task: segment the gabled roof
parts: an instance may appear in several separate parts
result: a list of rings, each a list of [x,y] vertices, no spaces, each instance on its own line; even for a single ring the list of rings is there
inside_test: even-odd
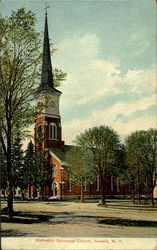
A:
[[[55,155],[60,161],[62,164],[65,164],[66,153],[71,149],[74,147],[71,145],[64,145],[64,149],[62,150],[58,148],[51,148],[49,149],[50,153],[51,154]]]

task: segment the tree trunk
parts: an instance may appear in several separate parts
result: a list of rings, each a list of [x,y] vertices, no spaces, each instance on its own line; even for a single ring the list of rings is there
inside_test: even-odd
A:
[[[133,206],[135,203],[135,191],[133,186],[132,188],[132,198]]]
[[[62,195],[63,188],[62,186],[62,182],[61,180],[60,187],[60,200],[62,200],[63,193]]]
[[[34,200],[37,196],[37,188],[35,184],[33,184],[33,198]]]
[[[151,205],[154,206],[154,200],[153,193],[153,189],[151,189],[150,196]]]
[[[13,171],[12,167],[11,150],[11,124],[9,120],[7,118],[7,123],[8,127],[6,139],[7,145],[6,147],[2,136],[1,131],[0,132],[0,137],[3,149],[6,157],[7,163],[7,172],[8,184],[7,201],[8,217],[10,220],[13,216]]]
[[[153,191],[154,187],[153,182],[153,175],[151,175],[150,178],[150,190],[149,191],[150,203],[153,207],[154,206],[154,202]]]
[[[123,185],[123,197],[125,200],[125,196],[126,192],[125,189],[125,185]]]
[[[8,124],[8,128],[7,145],[7,166],[8,182],[8,195],[7,199],[8,211],[8,217],[10,220],[13,216],[13,171],[12,167],[11,152],[11,127],[10,129]]]
[[[6,196],[5,195],[6,189],[4,189],[4,202],[6,200]]]
[[[105,176],[103,177],[102,175],[101,179],[102,187],[102,204],[106,204],[106,187]]]
[[[140,185],[139,178],[140,174],[139,171],[139,167],[138,169],[138,173],[136,174],[138,174],[137,178],[138,192],[138,203],[140,204],[141,199],[139,198],[141,198],[140,195]]]
[[[45,187],[41,186],[41,199],[43,202],[44,198],[44,188]]]
[[[81,201],[83,204],[84,200],[83,187],[83,181],[81,181]]]
[[[138,202],[140,205],[141,201],[140,188],[140,185],[138,185]]]
[[[150,201],[152,206],[154,206],[154,202],[153,191],[154,188],[153,183],[153,178],[151,178],[151,182],[150,193]]]

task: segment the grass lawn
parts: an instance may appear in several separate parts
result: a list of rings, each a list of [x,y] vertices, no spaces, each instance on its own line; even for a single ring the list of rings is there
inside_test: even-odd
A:
[[[12,236],[41,237],[149,237],[157,237],[157,208],[152,208],[148,205],[132,205],[131,201],[123,200],[124,201],[116,200],[107,200],[107,206],[99,206],[96,201],[89,201],[82,203],[73,201],[69,202],[62,201],[42,202],[35,201],[19,202],[14,202],[14,207],[15,215],[12,222],[8,222],[6,214],[2,214],[2,237]],[[6,206],[6,202],[2,202],[2,209]]]

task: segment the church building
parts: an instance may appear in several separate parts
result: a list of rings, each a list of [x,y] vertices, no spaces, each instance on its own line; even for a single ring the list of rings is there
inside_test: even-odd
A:
[[[65,198],[80,198],[80,185],[72,182],[68,173],[67,165],[65,161],[65,157],[66,153],[72,146],[66,145],[62,139],[62,129],[61,118],[59,108],[59,104],[61,95],[61,91],[57,90],[54,85],[53,71],[51,61],[48,27],[47,13],[46,12],[45,19],[44,37],[43,46],[42,68],[41,75],[41,81],[39,86],[36,92],[35,98],[38,104],[43,104],[44,110],[38,116],[35,122],[35,150],[38,150],[38,137],[40,133],[42,136],[42,150],[47,153],[49,158],[52,169],[52,181],[51,185],[45,186],[44,191],[44,197],[51,198],[56,198],[60,199]],[[92,198],[101,196],[101,185],[99,176],[96,176],[92,182],[88,183],[84,183],[84,188],[83,192],[85,197],[90,197]],[[106,187],[107,193],[105,194],[109,196],[118,195],[123,195],[125,187],[121,186],[119,182],[115,179],[111,177],[108,177],[106,183]],[[29,193],[29,198],[33,197],[33,190],[31,189]],[[130,191],[126,190],[125,192],[127,193]]]

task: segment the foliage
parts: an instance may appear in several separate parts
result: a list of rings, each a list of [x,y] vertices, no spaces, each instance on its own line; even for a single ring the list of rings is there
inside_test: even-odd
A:
[[[117,177],[118,179],[125,175],[126,173],[127,166],[126,163],[126,148],[124,144],[120,144],[118,149],[117,150],[115,156],[115,160],[116,158],[115,165],[114,163],[111,167],[110,165],[110,176]]]
[[[61,82],[65,81],[67,76],[67,73],[65,73],[61,70],[56,68],[53,70],[54,76],[54,83],[55,87],[57,87],[61,85]]]
[[[49,157],[42,152],[42,149],[37,151],[36,153],[34,150],[34,146],[32,142],[33,141],[30,141],[27,147],[27,149],[25,153],[24,162],[24,167],[23,169],[25,173],[24,178],[26,187],[34,185],[37,188],[41,188],[46,185],[51,183],[52,181],[52,169],[50,165],[50,161]]]
[[[0,59],[0,125],[2,129],[1,134],[1,140],[4,152],[6,156],[7,162],[8,184],[8,214],[11,219],[13,212],[13,193],[12,158],[12,142],[14,129],[19,126],[21,129],[32,121],[33,108],[31,107],[32,96],[34,92],[36,80],[39,74],[40,50],[41,42],[39,34],[35,30],[35,15],[30,11],[26,11],[23,7],[15,12],[14,10],[9,18],[0,18],[0,28],[1,32],[0,41],[1,46]]]
[[[107,175],[114,174],[113,171],[117,167],[119,166],[115,163],[117,163],[118,151],[120,150],[121,146],[119,137],[115,131],[107,126],[102,126],[98,127],[94,127],[88,130],[87,130],[76,138],[76,142],[78,146],[79,146],[90,156],[89,158],[91,166],[91,171],[96,174],[100,176],[101,181],[102,185],[102,202],[105,203],[106,177]]]
[[[36,172],[35,155],[34,146],[31,140],[30,141],[27,147],[24,158],[24,169],[23,167],[24,173],[24,181],[26,186],[34,184],[34,183],[36,180],[35,175],[36,177]]]
[[[133,132],[126,140],[127,154],[127,161],[129,166],[128,171],[128,172],[132,178],[137,181],[137,177],[140,184],[141,183],[142,183],[148,179],[150,187],[150,194],[152,205],[154,204],[153,197],[153,190],[156,184],[157,172],[157,130],[153,129],[150,129],[146,131],[142,130]]]
[[[23,155],[22,144],[20,136],[20,135],[19,131],[18,133],[14,139],[13,141],[12,150],[12,158],[13,174],[13,184],[14,188],[18,187],[22,188],[23,186],[23,176],[21,172],[22,172],[23,166]]]
[[[10,18],[0,18],[0,44],[1,48],[0,61],[0,98],[1,100],[0,105],[0,109],[1,127],[6,128],[7,118],[11,120],[12,126],[14,127],[18,125],[20,128],[25,127],[28,123],[32,123],[34,118],[36,114],[32,105],[33,95],[35,91],[40,78],[41,58],[41,35],[35,31],[35,24],[36,20],[35,16],[31,11],[27,11],[23,8],[16,11],[18,12],[13,11]],[[58,69],[54,69],[54,78],[55,86],[59,86],[66,77],[66,73],[64,73]]]
[[[31,104],[32,98],[35,88],[35,84],[38,79],[39,75],[40,59],[40,53],[41,41],[39,33],[36,32],[34,27],[36,19],[34,15],[31,11],[25,12],[27,11],[23,8],[16,12],[12,11],[11,17],[5,19],[1,18],[1,22],[0,22],[2,31],[1,38],[1,46],[4,48],[1,51],[0,63],[1,77],[0,89],[1,97],[1,111],[0,115],[2,119],[2,128],[6,125],[8,120],[10,120],[12,127],[18,126],[23,127],[27,124],[32,121],[32,116],[33,110]]]
[[[8,213],[11,219],[13,212],[13,193],[12,189],[13,185],[12,166],[12,162],[11,158],[12,154],[12,142],[16,128],[18,126],[22,132],[30,123],[33,123],[37,113],[33,106],[34,97],[33,96],[37,87],[39,80],[41,65],[41,36],[35,29],[36,16],[31,11],[27,11],[25,8],[21,8],[14,12],[13,10],[10,17],[0,17],[0,123],[1,131],[0,136],[3,149],[7,162],[8,186]],[[56,70],[56,84],[59,85],[64,80],[66,75],[62,71]]]
[[[82,147],[74,146],[67,152],[66,157],[66,161],[68,165],[68,169],[67,167],[69,177],[73,182],[78,183],[80,184],[81,190],[80,190],[81,200],[83,203],[83,193],[84,185],[94,178],[94,175],[92,171],[91,172],[91,167],[89,159],[89,153],[85,152]]]
[[[52,168],[50,164],[50,160],[49,157],[48,152],[44,151],[43,148],[43,143],[45,140],[45,136],[42,132],[42,130],[41,126],[38,126],[37,136],[36,140],[36,144],[35,161],[36,169],[35,178],[36,178],[35,182],[37,186],[41,188],[45,185],[50,184],[52,181]]]
[[[86,182],[90,181],[93,177],[93,172],[92,174],[91,167],[89,161],[89,154],[87,155],[83,149],[83,148],[76,146],[74,146],[67,152],[66,157],[66,161],[68,165],[68,172],[69,172],[71,177],[74,182],[82,184],[82,180],[86,180]]]
[[[47,158],[46,155],[41,151],[39,152],[37,152],[35,157],[36,159],[36,177],[35,175],[36,180],[35,182],[38,187],[43,187],[43,186],[51,183],[52,181],[52,169],[50,164],[50,160],[48,156]]]
[[[116,163],[117,155],[118,151],[120,148],[120,142],[119,137],[116,132],[112,129],[106,126],[102,126],[98,127],[95,127],[91,129],[84,131],[86,132],[80,135],[81,136],[77,136],[76,141],[78,145],[79,145],[90,154],[91,159],[93,163],[92,166],[95,171],[99,174],[111,174],[111,169]]]

